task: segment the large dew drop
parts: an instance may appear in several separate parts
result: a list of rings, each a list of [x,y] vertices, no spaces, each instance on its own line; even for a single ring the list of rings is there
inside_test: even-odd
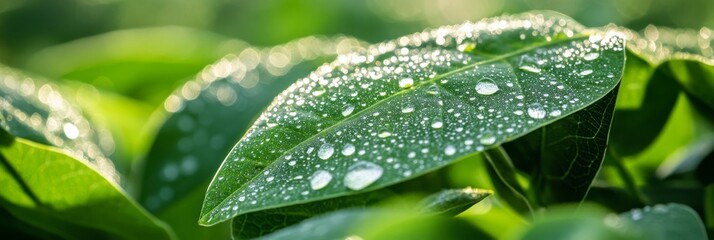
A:
[[[456,148],[452,145],[447,145],[444,151],[444,154],[448,156],[454,155],[456,152]]]
[[[496,142],[496,137],[490,132],[485,132],[481,137],[479,140],[480,143],[484,145],[490,145]]]
[[[355,109],[354,105],[348,104],[346,104],[343,109],[342,114],[342,115],[346,117],[350,115],[354,110]]]
[[[495,93],[499,90],[499,88],[495,83],[494,81],[488,78],[484,78],[478,82],[475,88],[477,93],[481,94],[482,95],[491,95]]]
[[[376,181],[382,176],[383,172],[383,168],[376,164],[369,162],[363,161],[359,161],[348,168],[347,173],[344,178],[344,183],[346,187],[352,190],[360,190],[365,188]]]
[[[349,143],[345,145],[341,152],[344,156],[348,156],[352,155],[355,151],[356,150],[354,145]]]
[[[324,160],[326,160],[330,158],[333,154],[334,153],[334,149],[333,145],[328,143],[325,143],[319,148],[318,153],[318,157]]]
[[[402,88],[411,88],[409,87],[413,86],[414,80],[411,78],[404,78],[399,81],[399,86]]]
[[[530,117],[536,119],[541,119],[545,117],[546,116],[546,112],[542,105],[538,103],[534,103],[528,106],[527,112]]]
[[[533,66],[527,65],[523,65],[525,66],[520,66],[519,69],[529,72],[534,73],[540,73],[541,71],[541,69]]]
[[[317,170],[310,178],[310,187],[314,190],[318,190],[323,188],[329,184],[329,183],[332,179],[332,174],[324,170]]]

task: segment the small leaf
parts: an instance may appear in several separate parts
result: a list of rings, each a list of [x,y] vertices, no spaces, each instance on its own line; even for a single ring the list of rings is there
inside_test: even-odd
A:
[[[663,205],[648,206],[642,209],[636,209],[620,214],[621,219],[632,231],[636,231],[647,239],[682,239],[703,240],[708,239],[704,224],[696,212],[688,206],[674,203]]]
[[[58,147],[74,157],[90,165],[111,181],[119,184],[119,176],[115,169],[114,163],[106,156],[114,150],[114,142],[109,132],[95,127],[61,95],[57,86],[41,78],[33,78],[6,67],[0,65],[0,127],[10,135],[15,137],[27,139],[38,143]]]
[[[243,213],[348,195],[384,187],[424,174],[480,151],[514,139],[579,110],[601,98],[615,87],[619,81],[624,63],[624,41],[614,32],[584,31],[582,26],[559,14],[527,14],[489,19],[479,22],[447,27],[403,37],[394,41],[375,45],[367,51],[340,57],[336,62],[321,67],[283,92],[259,118],[253,126],[227,157],[211,184],[203,206],[200,223],[210,225],[226,220]],[[476,45],[471,51],[462,51],[465,45]]]
[[[152,217],[115,184],[105,178],[85,162],[77,160],[54,149],[17,138],[11,144],[0,147],[0,186],[0,195],[2,206],[16,218],[55,234],[71,239],[172,239],[173,234],[164,224]]]
[[[384,209],[346,209],[310,219],[261,238],[265,240],[270,239],[274,240],[281,239],[460,239],[466,237],[470,239],[492,239],[489,236],[460,219],[429,215],[419,215],[409,212]]]
[[[447,189],[433,194],[422,200],[420,207],[420,211],[430,213],[439,214],[447,216],[455,216],[466,210],[492,194],[492,191],[479,189],[467,188],[462,189]]]

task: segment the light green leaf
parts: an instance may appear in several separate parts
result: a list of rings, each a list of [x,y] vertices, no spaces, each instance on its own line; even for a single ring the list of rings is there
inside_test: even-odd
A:
[[[0,197],[2,206],[16,218],[36,227],[60,236],[71,239],[172,239],[173,234],[164,224],[152,217],[128,196],[123,190],[103,176],[92,167],[65,154],[54,148],[44,146],[17,138],[11,142],[0,145],[0,186]]]
[[[624,63],[624,40],[615,32],[586,31],[583,27],[564,16],[553,13],[528,13],[520,15],[501,17],[423,32],[372,46],[369,50],[341,57],[335,62],[323,66],[282,93],[262,115],[227,157],[211,184],[204,202],[200,223],[210,225],[226,220],[243,213],[348,195],[384,187],[424,174],[463,158],[521,136],[579,110],[600,99],[618,84]]]
[[[109,132],[95,127],[58,92],[59,87],[44,79],[31,77],[9,68],[0,65],[0,127],[10,135],[15,137],[27,139],[36,142],[61,148],[75,158],[89,164],[109,180],[118,183],[119,177],[111,160],[107,157],[114,149],[114,140]]]
[[[270,239],[392,239],[491,239],[488,235],[457,218],[449,218],[431,215],[420,215],[410,212],[385,209],[346,209],[310,219],[261,238],[265,240]]]
[[[654,207],[648,206],[642,209],[634,209],[628,212],[620,214],[622,221],[634,232],[641,234],[646,239],[681,239],[704,240],[708,239],[704,224],[696,212],[688,206],[674,203],[663,205],[655,205]]]
[[[100,88],[154,103],[162,101],[180,82],[191,78],[205,66],[230,53],[237,53],[247,46],[245,43],[209,32],[188,28],[171,26],[120,30],[76,40],[42,50],[30,57],[26,68],[53,78],[74,80],[89,83]]]
[[[492,191],[488,190],[468,188],[462,189],[449,189],[440,191],[429,196],[423,200],[420,205],[420,211],[428,213],[440,214],[448,216],[456,216],[492,194]]]

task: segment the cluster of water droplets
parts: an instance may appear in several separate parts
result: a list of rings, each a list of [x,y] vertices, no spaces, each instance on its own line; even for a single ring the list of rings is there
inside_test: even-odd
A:
[[[119,177],[112,162],[107,156],[113,152],[115,147],[113,138],[107,130],[95,128],[60,93],[58,87],[45,80],[27,76],[5,67],[0,67],[0,126],[14,136],[27,139],[33,141],[58,147],[70,155],[92,166],[108,179],[118,184]]]
[[[691,30],[673,29],[661,27],[650,26],[648,26],[639,34],[632,31],[614,26],[609,27],[625,33],[629,48],[652,62],[657,63],[673,58],[693,59],[705,62],[714,66],[714,32],[709,28],[703,27],[698,30]]]
[[[348,191],[367,189],[371,186],[395,183],[449,163],[465,155],[491,147],[497,143],[517,137],[552,120],[579,109],[601,97],[616,85],[623,63],[623,39],[612,33],[595,33],[589,36],[581,33],[582,27],[568,20],[540,15],[521,15],[441,28],[374,45],[365,51],[339,57],[337,61],[325,65],[290,87],[280,95],[232,151],[217,176],[230,176],[253,165],[266,164],[266,168],[253,177],[214,183],[212,187],[233,195],[210,195],[205,202],[236,211],[210,212],[208,221],[227,218],[241,210],[328,197]]]

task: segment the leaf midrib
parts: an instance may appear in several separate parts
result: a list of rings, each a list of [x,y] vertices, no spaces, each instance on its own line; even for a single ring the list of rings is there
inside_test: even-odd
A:
[[[398,96],[414,90],[426,85],[432,84],[442,79],[467,70],[473,69],[474,67],[498,61],[529,52],[533,51],[540,48],[583,39],[589,36],[587,33],[579,33],[570,38],[560,39],[556,41],[549,41],[538,43],[526,48],[496,56],[492,58],[480,61],[470,64],[461,67],[438,75],[430,79],[418,83],[409,88],[398,91],[387,97],[378,101],[371,105],[361,110],[357,111],[351,115],[339,121],[336,121],[331,125],[297,144],[291,148],[285,151],[285,154],[283,154],[274,159],[279,159],[286,154],[293,151],[295,149],[311,142],[318,137],[322,136],[326,132],[330,131],[343,123],[351,121],[359,116],[363,113],[380,105]],[[230,197],[243,190],[249,183],[254,181],[261,175],[257,174],[256,175],[237,189],[229,194],[229,195],[213,207],[207,213],[202,216],[202,218],[208,214],[214,212],[227,201]],[[276,161],[273,161],[265,167],[267,168],[274,165]]]

